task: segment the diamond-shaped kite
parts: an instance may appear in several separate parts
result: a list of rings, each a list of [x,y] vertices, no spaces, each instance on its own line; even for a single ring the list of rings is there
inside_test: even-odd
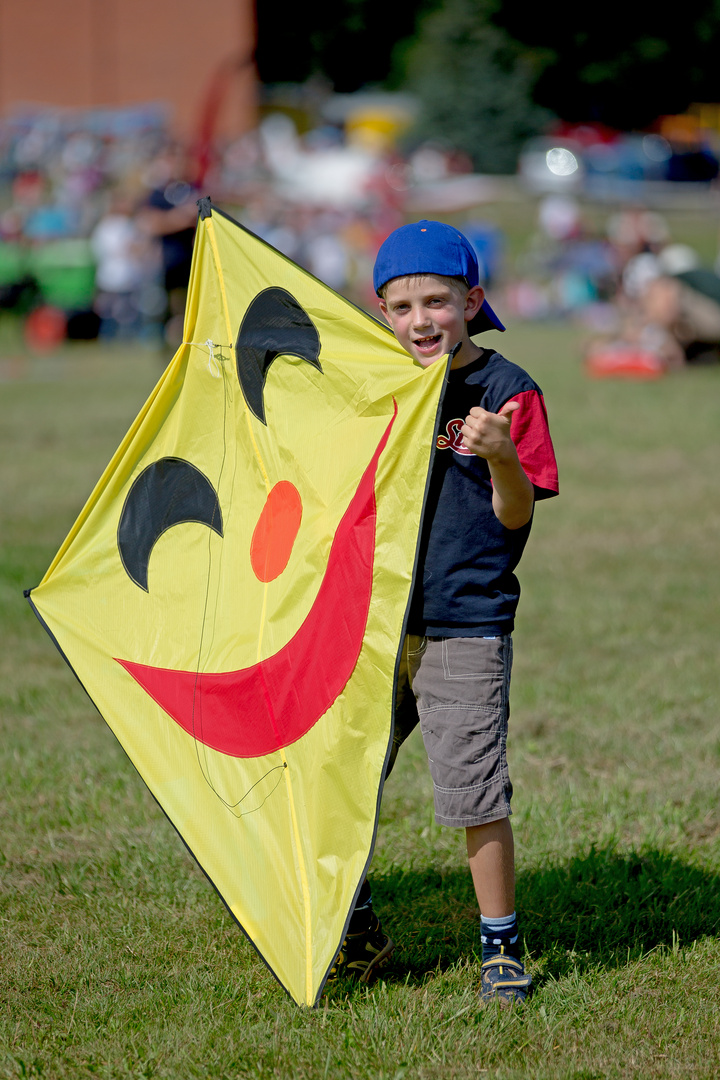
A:
[[[316,1004],[341,941],[372,854],[384,771],[391,744],[395,673],[409,599],[445,364],[424,371],[399,347],[388,330],[203,199],[200,210],[182,345],[117,451],[30,602],[153,794],[271,971],[298,1004]]]

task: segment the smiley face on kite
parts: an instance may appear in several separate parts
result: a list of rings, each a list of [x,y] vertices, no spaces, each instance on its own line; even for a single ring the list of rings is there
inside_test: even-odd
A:
[[[397,415],[396,407],[336,531],[323,578],[310,611],[293,637],[273,655],[250,666],[226,672],[187,671],[147,665],[128,659],[115,658],[146,692],[189,734],[208,747],[235,758],[260,757],[299,740],[333,704],[353,674],[363,642],[372,593],[376,519],[375,480],[378,463]],[[210,480],[188,460],[166,456],[146,467],[132,484],[120,516],[117,539],[120,558],[129,578],[147,592],[150,554],[158,538],[173,526],[189,522],[202,523],[222,538],[223,522],[218,495]],[[234,346],[238,379],[249,409],[265,425],[264,388],[268,369],[278,355],[292,355],[303,359],[321,372],[319,334],[301,305],[285,289],[265,289],[250,303]],[[254,575],[263,583],[278,577],[286,568],[302,519],[302,497],[293,483],[283,479],[272,487],[253,533],[249,556]]]

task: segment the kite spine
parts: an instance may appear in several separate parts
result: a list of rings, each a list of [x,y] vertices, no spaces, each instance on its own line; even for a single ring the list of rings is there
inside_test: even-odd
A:
[[[212,217],[208,217],[204,219],[205,230],[210,243],[216,270],[220,286],[228,341],[232,341],[233,337],[224,277],[222,273],[220,260]]]
[[[312,978],[312,929],[310,892],[307,871],[298,823],[292,782],[289,768],[283,749],[279,753],[284,766],[284,773],[286,784],[302,892],[305,932],[305,948],[306,1004],[313,1005]],[[201,218],[211,250],[220,287],[228,340],[233,340],[226,289],[212,216]],[[244,410],[251,440],[267,493],[270,493],[271,485],[254,433],[247,403],[244,400]],[[261,659],[262,640],[266,614],[268,584],[265,583],[258,640],[258,660]]]

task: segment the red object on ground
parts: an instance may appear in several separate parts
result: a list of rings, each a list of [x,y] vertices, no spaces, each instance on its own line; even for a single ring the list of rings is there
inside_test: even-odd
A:
[[[29,314],[25,322],[24,333],[26,343],[31,350],[37,352],[51,352],[65,340],[67,328],[67,317],[60,309],[48,305],[44,305],[36,309]]]
[[[667,363],[655,353],[628,345],[627,347],[611,347],[593,352],[587,357],[585,365],[587,376],[597,378],[656,379],[667,373]]]

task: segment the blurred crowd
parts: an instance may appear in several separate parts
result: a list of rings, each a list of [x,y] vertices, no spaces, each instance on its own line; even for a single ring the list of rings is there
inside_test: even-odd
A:
[[[27,343],[38,350],[68,337],[145,342],[171,352],[180,342],[199,196],[206,195],[251,230],[357,304],[376,310],[370,284],[375,253],[389,232],[416,214],[411,193],[446,183],[449,192],[471,171],[470,161],[450,148],[426,143],[404,157],[372,128],[349,135],[341,123],[325,123],[301,135],[287,114],[271,111],[254,131],[215,150],[182,146],[167,139],[162,116],[140,110],[125,114],[31,115],[0,127],[0,310],[23,318]],[[505,319],[578,319],[587,329],[588,369],[599,375],[628,363],[655,373],[693,361],[716,357],[720,339],[720,277],[687,246],[674,243],[664,217],[635,203],[607,213],[599,226],[596,212],[590,225],[582,202],[571,194],[536,195],[537,217],[520,253],[509,259],[506,238],[497,224],[483,218],[481,206],[449,210],[477,251],[483,279]]]
[[[402,222],[408,163],[378,143],[347,140],[340,125],[324,125],[300,137],[290,118],[275,112],[258,129],[210,154],[203,148],[182,146],[167,139],[163,124],[147,117],[125,130],[101,117],[72,118],[41,115],[0,128],[0,310],[24,316],[30,343],[38,347],[61,338],[139,339],[174,347],[179,343],[197,211],[196,200],[205,194],[257,234],[359,304],[372,302],[367,289],[375,253],[385,236]]]
[[[539,200],[536,226],[505,285],[504,313],[524,319],[573,319],[586,328],[584,352],[588,372],[598,377],[613,376],[655,377],[690,364],[720,361],[720,257],[711,265],[704,265],[697,251],[688,244],[674,241],[665,216],[636,202],[609,211],[601,225],[589,225],[580,202],[570,195],[548,195]]]

